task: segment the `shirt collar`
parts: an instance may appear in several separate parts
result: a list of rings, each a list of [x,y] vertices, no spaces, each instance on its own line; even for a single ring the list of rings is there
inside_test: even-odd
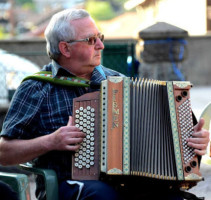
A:
[[[103,74],[99,71],[99,68],[100,67],[101,67],[102,70],[102,66],[101,66],[97,67],[95,67],[92,73],[91,80],[92,81],[99,82],[99,83],[104,80],[106,79]]]
[[[60,76],[60,75],[63,76],[71,76],[69,75],[73,76],[75,75],[73,75],[68,71],[57,63],[56,61],[52,60],[52,73],[53,77]]]

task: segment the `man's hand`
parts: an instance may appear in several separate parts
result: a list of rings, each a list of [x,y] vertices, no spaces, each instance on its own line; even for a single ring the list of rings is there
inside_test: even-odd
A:
[[[70,115],[67,125],[60,128],[50,135],[52,140],[51,140],[53,147],[54,150],[64,150],[75,151],[80,148],[80,143],[82,142],[85,137],[85,134],[78,129],[77,127],[73,126],[72,122],[72,118]]]
[[[34,159],[35,158],[48,152],[54,150],[68,150],[73,151],[77,150],[80,146],[80,144],[85,136],[86,135],[79,130],[79,129],[72,125],[72,117],[70,117],[67,126],[62,127],[57,130],[51,134],[43,136],[28,140],[18,139],[9,139],[5,137],[1,137],[0,140],[0,161],[1,165],[13,165],[21,163],[24,163]]]
[[[199,155],[204,155],[206,154],[206,150],[208,143],[210,139],[209,138],[209,131],[202,128],[205,122],[204,119],[200,119],[200,121],[195,125],[194,130],[193,137],[187,139],[188,145],[189,146],[195,148],[194,152]]]

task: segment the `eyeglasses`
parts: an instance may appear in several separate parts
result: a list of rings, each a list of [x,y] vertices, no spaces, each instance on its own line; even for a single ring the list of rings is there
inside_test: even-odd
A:
[[[84,39],[76,40],[71,40],[66,43],[82,42],[87,42],[89,46],[90,45],[95,45],[98,37],[101,41],[102,42],[104,42],[104,35],[103,34],[99,34],[96,36],[92,36]]]

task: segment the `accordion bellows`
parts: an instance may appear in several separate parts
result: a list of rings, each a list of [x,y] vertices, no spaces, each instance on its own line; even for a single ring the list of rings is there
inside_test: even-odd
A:
[[[72,172],[72,178],[80,180],[95,179],[99,179],[100,174],[114,175],[141,176],[165,180],[192,181],[200,181],[202,178],[199,169],[199,163],[197,155],[195,155],[193,148],[187,146],[187,138],[192,137],[193,129],[192,111],[190,101],[190,90],[191,86],[190,82],[172,81],[164,81],[137,79],[133,80],[127,77],[108,77],[108,79],[102,82],[100,91],[92,93],[86,94],[73,100],[73,116],[75,124],[80,130],[87,134],[80,148],[73,157]]]

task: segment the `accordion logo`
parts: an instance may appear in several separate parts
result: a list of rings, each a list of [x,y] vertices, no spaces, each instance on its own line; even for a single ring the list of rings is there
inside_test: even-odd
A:
[[[118,103],[116,99],[116,95],[118,95],[118,90],[112,90],[112,128],[115,129],[113,128],[118,128],[119,126],[119,116],[120,112],[119,111],[119,107]]]

